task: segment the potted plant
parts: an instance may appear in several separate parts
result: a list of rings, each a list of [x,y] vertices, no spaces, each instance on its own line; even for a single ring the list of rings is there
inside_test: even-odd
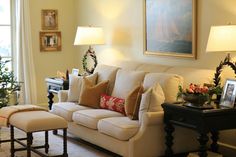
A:
[[[9,102],[9,98],[14,92],[19,91],[20,91],[20,82],[17,81],[14,75],[13,71],[10,71],[7,66],[7,62],[8,63],[11,61],[9,60],[3,60],[1,56],[0,57],[0,108],[6,106],[7,106],[8,102]]]

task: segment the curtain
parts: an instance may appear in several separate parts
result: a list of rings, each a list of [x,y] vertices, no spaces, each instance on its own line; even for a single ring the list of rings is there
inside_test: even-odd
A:
[[[23,82],[22,85],[21,89],[19,102],[22,104],[24,103],[26,104],[30,103],[32,104],[36,104],[37,102],[36,78],[35,73],[35,68],[33,60],[32,45],[31,32],[30,13],[29,4],[29,0],[13,0],[12,3],[12,15],[13,31],[13,46],[14,44],[13,51],[13,69],[15,73],[18,80],[22,82]]]

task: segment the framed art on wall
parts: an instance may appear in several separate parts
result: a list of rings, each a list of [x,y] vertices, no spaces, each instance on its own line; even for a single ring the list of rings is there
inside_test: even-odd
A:
[[[47,52],[48,51],[61,51],[61,32],[57,31],[58,32],[40,32],[40,49],[41,53],[43,51]]]
[[[220,106],[231,108],[235,107],[234,106],[236,95],[236,80],[231,79],[227,79],[225,83],[223,92],[221,98],[220,102]]]
[[[145,54],[155,55],[170,56],[192,58],[196,58],[196,0],[178,0],[178,2],[175,0],[145,0]]]
[[[51,10],[42,10],[41,13],[41,17],[42,29],[45,30],[57,30],[58,28],[58,11],[56,10],[49,9]]]

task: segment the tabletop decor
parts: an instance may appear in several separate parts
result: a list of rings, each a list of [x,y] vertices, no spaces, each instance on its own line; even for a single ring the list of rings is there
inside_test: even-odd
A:
[[[0,55],[0,108],[6,106],[8,106],[7,105],[9,101],[10,95],[17,91],[20,91],[20,82],[17,81],[14,75],[13,71],[10,71],[7,66],[7,65],[10,61],[11,60],[7,60],[3,59]]]
[[[205,104],[206,102],[210,100],[209,97],[209,88],[206,86],[202,86],[191,83],[188,88],[184,90],[181,85],[180,87],[179,85],[179,91],[177,97],[177,98],[181,98],[180,97],[186,102],[188,102],[192,104],[193,105],[197,106],[201,106]]]
[[[225,83],[224,88],[220,101],[220,106],[231,108],[232,108],[236,105],[234,105],[236,96],[236,80],[234,79],[227,79]]]

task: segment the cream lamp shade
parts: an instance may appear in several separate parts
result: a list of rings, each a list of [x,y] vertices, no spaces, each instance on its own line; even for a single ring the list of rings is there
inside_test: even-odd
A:
[[[82,27],[81,26],[77,27],[77,29],[76,36],[74,41],[74,45],[100,45],[105,43],[104,40],[104,33],[102,28],[100,27]]]
[[[212,26],[210,30],[208,41],[207,45],[206,52],[235,52],[236,50],[236,25],[226,25],[224,26]]]

